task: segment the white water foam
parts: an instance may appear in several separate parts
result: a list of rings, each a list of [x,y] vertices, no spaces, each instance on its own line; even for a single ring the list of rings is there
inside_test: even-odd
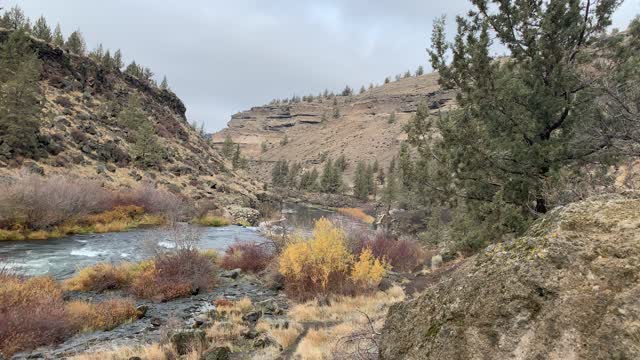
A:
[[[79,249],[73,249],[70,253],[70,255],[77,256],[92,257],[96,257],[105,253],[103,252],[81,248]]]
[[[172,249],[176,247],[175,243],[167,241],[162,241],[158,242],[158,245],[165,248]]]

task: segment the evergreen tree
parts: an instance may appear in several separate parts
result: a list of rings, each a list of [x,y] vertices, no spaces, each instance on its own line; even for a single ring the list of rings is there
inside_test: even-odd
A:
[[[267,143],[263,141],[261,144],[261,149],[262,153],[266,152],[268,149],[268,147]]]
[[[232,160],[233,170],[238,169],[242,167],[243,163],[242,155],[241,154],[240,144],[236,144],[235,152],[234,152]]]
[[[565,0],[528,2],[525,7],[518,2],[478,0],[473,2],[477,9],[465,17],[457,17],[458,28],[454,43],[446,42],[444,18],[435,22],[430,55],[432,67],[439,73],[441,85],[460,89],[456,99],[461,109],[439,119],[430,118],[426,107],[422,106],[407,129],[410,142],[417,147],[423,162],[429,162],[433,170],[418,182],[443,199],[456,199],[466,212],[466,228],[471,224],[479,231],[462,237],[478,246],[488,239],[496,239],[506,232],[522,233],[531,217],[547,212],[549,203],[543,187],[554,182],[561,172],[579,171],[584,163],[610,149],[610,140],[596,129],[604,125],[592,83],[584,80],[585,72],[598,55],[609,51],[595,39],[611,22],[611,16],[619,1]],[[510,50],[509,61],[496,61],[489,53],[495,40]],[[453,53],[452,62],[448,63],[449,53]],[[434,141],[433,133],[440,138]]]
[[[65,40],[60,27],[60,24],[57,24],[54,31],[52,40],[53,44],[59,47],[64,47]]]
[[[368,197],[370,190],[368,186],[368,182],[366,176],[366,167],[363,161],[359,161],[356,166],[354,177],[354,189],[353,187],[354,196],[359,199],[364,201],[368,199]]]
[[[135,161],[140,167],[145,169],[147,168],[159,166],[162,156],[163,149],[158,142],[154,127],[149,120],[142,122],[134,132],[134,141],[132,149]]]
[[[385,173],[384,168],[380,167],[377,173],[376,177],[377,181],[381,186],[385,185]]]
[[[326,193],[339,193],[342,189],[342,177],[341,173],[338,168],[337,169],[331,159],[327,159],[324,167],[322,175],[320,179],[320,186],[322,191]]]
[[[310,171],[304,171],[301,176],[299,186],[300,190],[311,191],[315,191],[317,187],[317,180],[319,175],[317,169],[314,168]]]
[[[277,187],[284,188],[287,184],[288,177],[289,171],[289,166],[287,160],[277,160],[272,169],[272,186]]]
[[[119,70],[123,68],[124,67],[124,63],[122,58],[122,54],[120,49],[119,49],[114,53],[113,60],[113,66],[117,69]]]
[[[164,76],[162,81],[160,85],[160,89],[165,90],[169,90],[169,86],[168,83],[167,78],[168,77]]]
[[[224,157],[228,159],[232,157],[235,147],[235,145],[230,135],[226,135],[225,138],[221,152]]]
[[[9,10],[5,12],[3,16],[0,20],[0,26],[8,29],[15,30],[19,30],[30,31],[30,26],[28,18],[25,15],[21,8],[16,5]]]
[[[141,100],[137,95],[131,94],[128,99],[127,104],[122,111],[118,114],[118,123],[123,127],[129,130],[134,131],[138,130],[142,125],[149,122],[145,112],[144,112]]]
[[[400,151],[398,159],[399,175],[400,184],[403,191],[408,192],[412,189],[413,183],[413,177],[414,169],[411,157],[410,151],[409,144],[404,141],[401,145]]]
[[[363,86],[365,85],[361,86],[359,93],[360,94],[364,94],[366,91],[365,87]]]
[[[10,159],[16,156],[24,156],[37,158],[39,154],[38,136],[40,132],[40,119],[42,115],[43,99],[43,94],[39,83],[42,65],[37,55],[30,47],[30,40],[23,30],[13,32],[5,42],[0,45],[0,156]]]
[[[404,74],[403,78],[407,78],[411,77],[411,73],[410,70],[407,70]]]
[[[346,158],[344,154],[341,154],[336,160],[334,164],[334,165],[340,172],[344,172],[347,168],[348,167],[348,163]]]
[[[371,196],[372,194],[374,198],[375,199],[377,195],[377,190],[374,177],[375,173],[374,168],[371,164],[367,164],[365,171],[365,175],[367,184],[368,192]]]
[[[424,69],[422,65],[421,65],[417,68],[416,72],[416,76],[420,76],[424,74]]]
[[[340,117],[340,111],[338,107],[337,106],[333,108],[333,118],[335,118],[336,119]]]
[[[134,59],[128,66],[127,66],[124,72],[124,73],[137,78],[139,79],[143,79],[143,71],[142,67],[137,64]]]
[[[298,184],[297,179],[300,174],[302,167],[299,162],[294,162],[289,168],[289,169],[286,182],[286,186],[290,188],[297,188]]]
[[[86,51],[86,44],[84,39],[80,31],[76,30],[70,35],[65,44],[65,48],[70,52],[77,55],[84,55]]]
[[[341,95],[344,96],[351,96],[353,94],[353,90],[347,85],[343,91],[342,91]]]
[[[53,39],[51,30],[47,23],[45,18],[41,15],[36,21],[33,27],[32,33],[36,37],[50,43]]]
[[[389,84],[391,80],[389,79],[391,78],[387,77],[384,79],[384,84]]]
[[[397,199],[398,194],[398,190],[396,176],[395,172],[389,171],[386,179],[386,183],[382,195],[382,202],[390,208]]]
[[[107,49],[103,57],[102,58],[102,62],[101,60],[102,65],[110,69],[114,68],[114,62],[109,49]]]
[[[96,62],[99,63],[101,63],[104,55],[104,51],[103,46],[102,44],[99,44],[96,48],[90,52],[88,56]]]

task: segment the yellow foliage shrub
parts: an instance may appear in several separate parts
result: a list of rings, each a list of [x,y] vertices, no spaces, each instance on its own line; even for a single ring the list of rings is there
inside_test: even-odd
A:
[[[330,288],[340,284],[348,272],[353,258],[346,245],[346,235],[341,229],[333,225],[329,220],[322,218],[316,222],[312,238],[308,240],[300,240],[287,246],[280,257],[279,262],[280,273],[285,277],[285,284],[299,296],[313,295],[315,293],[325,294],[329,292]]]
[[[144,213],[144,208],[140,206],[132,205],[125,206],[117,206],[112,210],[93,215],[87,216],[85,221],[90,224],[106,224],[115,222],[124,221],[135,219],[141,217]]]
[[[374,257],[370,248],[366,248],[361,253],[357,262],[354,263],[351,274],[351,278],[356,285],[364,289],[373,289],[379,285],[387,270],[388,266],[384,260],[382,261]]]

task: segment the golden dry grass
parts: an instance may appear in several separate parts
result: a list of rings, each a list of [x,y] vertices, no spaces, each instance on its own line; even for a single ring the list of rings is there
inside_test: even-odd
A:
[[[376,219],[372,216],[367,214],[360,208],[339,208],[338,211],[339,213],[359,220],[364,222],[368,224],[372,224],[375,220]]]
[[[405,296],[403,290],[397,285],[384,292],[380,292],[370,295],[362,295],[354,297],[340,296],[334,298],[329,306],[319,306],[316,300],[294,306],[289,313],[292,319],[300,323],[310,322],[317,323],[325,323],[329,326],[323,328],[311,329],[296,348],[295,356],[301,359],[329,359],[337,357],[336,352],[343,354],[350,354],[357,350],[358,343],[346,340],[357,337],[364,337],[366,343],[366,337],[373,333],[372,326],[378,331],[383,324],[389,305],[404,300]]]
[[[295,322],[289,322],[288,327],[284,328],[281,324],[278,323],[276,324],[266,320],[260,320],[256,325],[256,330],[261,331],[267,333],[269,337],[273,339],[284,349],[288,349],[296,340],[302,331],[302,326]]]
[[[177,355],[173,348],[167,345],[153,344],[147,346],[125,347],[121,347],[106,351],[80,354],[68,358],[74,360],[127,360],[133,357],[139,357],[145,360],[172,360],[177,358]]]

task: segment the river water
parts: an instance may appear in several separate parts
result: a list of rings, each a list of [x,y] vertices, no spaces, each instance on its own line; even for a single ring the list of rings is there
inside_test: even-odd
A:
[[[60,280],[69,277],[80,268],[103,262],[116,263],[126,261],[139,261],[149,257],[151,248],[174,248],[175,244],[170,233],[157,228],[139,228],[124,232],[99,234],[76,235],[58,239],[10,242],[6,241],[0,242],[0,267],[25,275],[50,275]],[[236,226],[216,227],[199,227],[199,248],[204,249],[214,249],[222,252],[235,241],[265,241],[258,228]],[[354,222],[328,211],[291,204],[286,206],[283,212],[289,226],[302,231],[308,231],[319,217],[330,217],[345,224]]]

